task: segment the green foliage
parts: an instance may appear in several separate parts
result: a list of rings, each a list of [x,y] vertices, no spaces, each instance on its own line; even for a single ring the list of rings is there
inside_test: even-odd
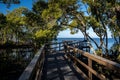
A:
[[[114,44],[111,48],[112,51],[113,49],[113,52],[118,51],[120,49],[120,45],[118,44]]]
[[[120,30],[119,26],[116,22],[117,18],[114,14],[114,17],[113,15],[109,21],[109,22],[108,26],[111,32],[113,37],[119,37],[120,33],[119,35]]]
[[[49,30],[45,29],[46,30],[40,30],[35,33],[35,38],[38,39],[49,39],[47,40],[54,38],[56,36],[52,36],[57,32],[53,30]]]
[[[0,24],[1,26],[5,26],[3,27],[2,27],[0,35],[1,35],[3,39],[2,38],[2,43],[5,43],[9,41],[13,41],[13,37],[15,42],[15,38],[17,42],[19,38],[20,41],[24,35],[25,37],[27,30],[25,33],[26,26],[25,28],[26,23],[25,19],[26,21],[26,18],[24,14],[27,10],[27,8],[22,7],[15,9],[12,11],[7,13],[5,17],[0,20],[2,20],[1,23],[3,24]],[[4,22],[3,20],[4,18]]]
[[[21,7],[16,9],[15,9],[11,12],[9,12],[6,16],[8,21],[16,25],[24,25],[25,24],[24,19],[25,21],[24,17],[25,18],[23,13],[27,10],[27,8]]]
[[[3,33],[6,37],[10,38],[9,36],[12,34],[17,35],[15,36],[21,37],[26,34],[27,35],[32,38],[35,37],[36,40],[43,40],[41,41],[47,40],[45,41],[50,40],[57,35],[60,30],[63,30],[67,28],[70,28],[71,32],[71,34],[77,33],[79,29],[80,30],[81,30],[84,35],[87,36],[86,30],[90,27],[91,27],[101,40],[101,43],[100,47],[102,47],[104,43],[103,44],[102,41],[104,42],[104,39],[108,40],[107,39],[107,34],[106,36],[107,30],[107,26],[111,31],[113,36],[115,36],[115,37],[120,35],[120,29],[119,20],[120,22],[119,13],[120,13],[119,8],[119,4],[117,1],[111,0],[69,0],[47,0],[49,1],[41,0],[37,0],[33,5],[33,6],[32,10],[29,10],[23,7],[17,8],[19,9],[15,9],[11,12],[10,12],[5,16],[0,14],[0,19],[1,17],[0,24],[0,28],[2,28],[5,24],[5,28],[2,29],[1,33]],[[86,12],[83,10],[85,6],[86,3],[86,9],[89,15],[85,15]],[[24,33],[23,25],[26,30]]]
[[[89,17],[88,20],[89,25],[91,26],[98,37],[100,37],[104,35],[105,33],[105,31],[100,22],[95,19],[95,17]]]
[[[72,20],[72,21],[69,25],[70,27],[74,27],[73,28],[78,26],[78,23],[76,19]]]
[[[120,63],[120,53],[117,58],[117,59]]]
[[[44,9],[48,8],[48,3],[44,1],[39,0],[38,2],[37,0],[37,2],[33,4],[33,6],[32,10],[37,14],[41,15],[41,14]]]
[[[44,19],[43,17],[42,19],[42,14],[44,10],[48,8],[48,3],[43,0],[39,0],[33,4],[32,11],[30,11],[30,10],[25,13],[26,19],[26,23],[30,26],[35,27],[39,27],[40,29],[44,29],[45,25],[46,24],[47,24]]]
[[[98,56],[102,56],[102,49],[99,49],[95,51]]]
[[[42,14],[42,18],[45,20],[51,21],[49,20],[53,19],[56,19],[60,17],[61,15],[62,17],[62,10],[60,9],[58,4],[48,4],[48,9],[45,9]]]
[[[56,37],[57,33],[58,32],[54,30],[50,30],[44,29],[46,30],[40,30],[35,33],[35,40],[36,40],[38,45],[41,45],[52,40]]]
[[[73,34],[78,33],[78,29],[74,28],[70,29],[72,31],[69,33]]]
[[[35,33],[36,38],[45,38],[50,34],[50,30],[40,30]]]
[[[31,11],[29,11],[25,13],[26,18],[25,19],[26,24],[29,26],[35,27],[38,26],[42,26],[44,23],[42,18],[38,15]]]
[[[71,6],[77,2],[77,0],[70,0],[72,1],[66,0],[49,0],[50,5],[51,4],[55,3],[59,4],[59,6],[63,9],[69,7],[67,6]]]
[[[6,19],[6,15],[5,17],[1,12],[0,15],[0,28],[5,27],[6,23],[7,23]]]
[[[54,20],[49,21],[47,24],[48,29],[52,29],[56,24],[56,19],[52,19]]]
[[[78,23],[76,19],[73,19],[71,23],[70,21],[70,24],[67,26],[70,28],[71,32],[69,33],[74,34],[78,32],[77,26],[78,28]]]
[[[92,16],[88,18],[90,19],[88,20],[90,25],[94,28],[97,28],[101,26],[99,22]]]

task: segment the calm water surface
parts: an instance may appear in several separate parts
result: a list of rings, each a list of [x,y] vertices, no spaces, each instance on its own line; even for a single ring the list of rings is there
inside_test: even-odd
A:
[[[79,41],[80,40],[84,40],[84,38],[57,38],[57,42],[61,42],[65,40],[74,40]],[[110,49],[114,43],[114,39],[112,38],[108,38],[108,48]],[[99,38],[92,38],[98,43],[100,43]],[[91,41],[93,47],[96,49],[96,48],[95,44]]]

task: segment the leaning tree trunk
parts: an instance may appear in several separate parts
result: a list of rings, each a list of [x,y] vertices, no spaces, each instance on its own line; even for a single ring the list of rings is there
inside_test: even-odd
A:
[[[106,53],[104,54],[108,55],[108,38],[107,29],[104,23],[102,18],[100,17],[99,17],[103,27],[105,32],[105,41],[106,39],[105,43],[106,41],[105,48]]]
[[[120,35],[119,37],[119,45],[120,43]]]
[[[101,35],[100,38],[100,44],[99,49],[102,49],[103,44],[103,40]]]
[[[95,44],[98,49],[99,47],[99,46],[96,41],[87,34],[86,33],[87,38],[88,38]],[[97,55],[97,54],[94,49],[91,43],[90,46],[90,47],[94,54]]]

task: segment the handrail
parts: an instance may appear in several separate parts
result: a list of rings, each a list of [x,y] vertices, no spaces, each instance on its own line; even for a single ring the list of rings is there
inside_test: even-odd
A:
[[[76,62],[79,64],[80,64],[88,70],[88,76],[90,80],[92,80],[92,74],[93,74],[98,77],[98,78],[102,80],[106,80],[107,79],[106,76],[102,75],[104,74],[99,73],[92,68],[93,64],[92,66],[93,61],[98,63],[99,64],[104,66],[108,68],[106,69],[114,70],[119,73],[120,71],[120,64],[117,63],[104,58],[96,55],[91,54],[87,52],[85,52],[77,48],[71,47],[73,46],[65,45],[66,47],[66,51],[65,49],[66,56],[67,54],[69,59],[70,58],[71,60],[71,58]],[[88,64],[86,64],[79,59],[74,55],[78,54],[82,55],[86,57],[88,61]],[[72,54],[69,53],[73,52],[72,53]]]
[[[44,63],[45,57],[45,51],[47,51],[49,49],[53,49],[47,46],[54,45],[58,45],[58,47],[52,47],[55,48],[59,48],[60,51],[61,47],[65,47],[63,46],[63,42],[58,42],[60,43],[47,43],[40,48],[40,49],[34,57],[30,63],[23,72],[19,78],[19,80],[41,80],[42,71]],[[47,48],[47,50],[45,50],[46,48]]]
[[[59,42],[57,43],[48,43],[42,46],[41,48],[34,57],[30,63],[26,68],[22,74],[19,78],[19,80],[41,80],[43,66],[44,66],[45,55],[47,52],[48,50],[50,53],[51,49],[55,49],[57,52],[56,48],[58,48],[59,51],[64,49],[64,42]],[[69,44],[77,45],[80,43],[78,42],[67,41],[68,44],[71,45]],[[52,45],[52,48],[48,47]],[[54,46],[55,45],[57,46]]]
[[[57,51],[63,50],[64,46],[64,42],[52,42],[50,43],[46,43],[46,46],[48,50],[51,49],[49,50],[55,49],[56,51],[59,50]]]
[[[45,46],[44,44],[34,57],[30,63],[26,68],[20,77],[19,80],[33,80],[34,77],[36,80],[39,79],[40,80],[42,74],[42,70],[44,62],[45,56]]]
[[[44,63],[45,57],[45,51],[47,51],[49,49],[53,49],[47,46],[54,45],[58,45],[58,47],[52,47],[55,48],[59,48],[60,51],[61,47],[65,47],[63,46],[63,42],[58,42],[60,43],[47,43],[40,48],[40,49],[34,57],[30,63],[23,72],[19,78],[19,80],[41,80],[42,71]],[[47,48],[47,50],[45,50],[46,48]]]

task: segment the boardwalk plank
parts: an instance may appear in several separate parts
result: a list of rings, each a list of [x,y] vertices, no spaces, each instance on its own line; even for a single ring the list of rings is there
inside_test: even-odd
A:
[[[44,67],[43,71],[43,75],[42,80],[74,80],[72,79],[77,80],[84,80],[79,76],[81,75],[77,76],[78,74],[73,68],[71,63],[70,63],[65,59],[64,54],[65,53],[56,52],[58,53],[54,53],[46,56],[45,64],[46,64]]]

